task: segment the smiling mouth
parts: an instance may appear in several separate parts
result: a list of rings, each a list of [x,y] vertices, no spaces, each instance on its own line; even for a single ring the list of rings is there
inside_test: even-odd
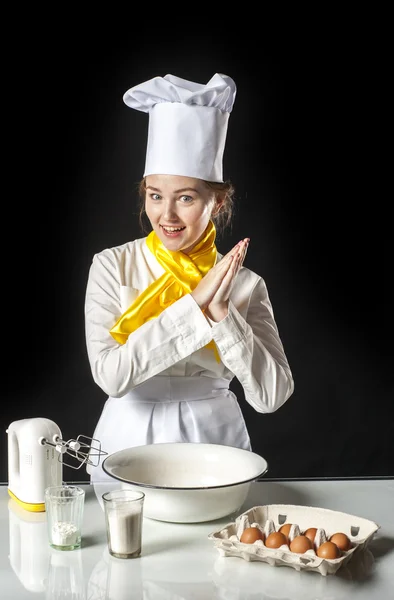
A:
[[[186,228],[184,227],[167,227],[160,225],[160,226],[165,232],[170,234],[177,233],[184,230]]]

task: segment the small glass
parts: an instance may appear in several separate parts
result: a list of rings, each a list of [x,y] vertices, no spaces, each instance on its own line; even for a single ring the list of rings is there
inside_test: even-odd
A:
[[[121,489],[117,490],[113,490],[103,494],[104,507],[109,554],[117,558],[138,558],[141,554],[143,511],[143,507],[145,496],[143,492],[134,491],[130,489]]]
[[[73,550],[81,548],[81,535],[84,506],[85,492],[82,488],[75,486],[62,485],[49,487],[45,491],[45,505],[47,517],[47,523],[49,542],[52,547],[58,550]]]

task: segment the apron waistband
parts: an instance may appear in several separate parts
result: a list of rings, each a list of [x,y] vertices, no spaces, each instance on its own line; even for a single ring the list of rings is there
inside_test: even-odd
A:
[[[221,378],[213,378],[196,376],[190,377],[181,376],[177,377],[167,376],[156,376],[137,386],[120,399],[112,399],[123,401],[162,402],[175,402],[203,400],[228,393],[230,383],[227,379]]]

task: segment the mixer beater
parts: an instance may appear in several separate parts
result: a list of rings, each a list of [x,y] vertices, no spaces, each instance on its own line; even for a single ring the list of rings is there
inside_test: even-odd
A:
[[[55,435],[52,442],[44,437],[39,438],[38,442],[42,445],[54,448],[59,454],[58,459],[61,463],[74,469],[80,469],[84,464],[88,464],[92,466],[98,466],[100,462],[100,457],[108,454],[101,449],[101,442],[94,438],[80,434],[76,439],[70,439],[66,441]],[[69,456],[73,458],[73,462],[68,459],[68,463],[64,459],[65,456]],[[90,440],[90,444],[81,440],[81,439]]]

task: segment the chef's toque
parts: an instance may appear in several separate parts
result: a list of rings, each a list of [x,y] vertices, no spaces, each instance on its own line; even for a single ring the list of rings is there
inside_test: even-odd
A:
[[[156,77],[131,88],[124,94],[123,99],[127,106],[145,112],[149,113],[148,140],[144,176],[151,174],[168,174],[192,177],[214,182],[223,182],[223,159],[229,115],[232,110],[236,94],[236,83],[227,75],[216,73],[205,85],[185,80],[169,74],[163,77]]]

